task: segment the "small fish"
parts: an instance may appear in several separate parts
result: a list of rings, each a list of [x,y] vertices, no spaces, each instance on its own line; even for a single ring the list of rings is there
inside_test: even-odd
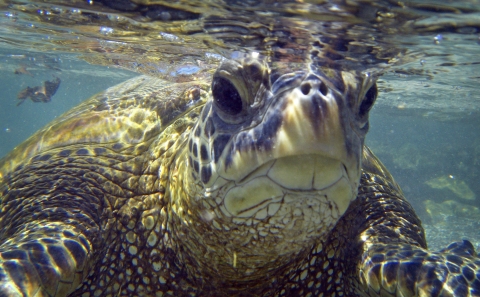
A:
[[[22,65],[14,71],[15,74],[19,74],[19,75],[21,74],[28,75],[32,77],[34,76],[33,74],[26,69],[26,65]]]
[[[51,101],[51,97],[55,94],[59,87],[61,80],[56,76],[55,79],[51,81],[44,81],[43,86],[28,87],[20,91],[17,95],[17,99],[22,100],[16,105],[18,106],[23,103],[26,99],[30,99],[34,102],[42,102],[46,103]]]

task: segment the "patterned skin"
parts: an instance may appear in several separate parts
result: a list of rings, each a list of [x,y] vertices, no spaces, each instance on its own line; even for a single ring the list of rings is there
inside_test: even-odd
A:
[[[260,60],[225,61],[213,76],[211,85],[205,82],[170,83],[143,76],[128,81],[95,96],[39,131],[0,162],[0,296],[480,296],[480,259],[469,241],[456,243],[438,252],[428,251],[421,222],[388,171],[363,143],[368,129],[368,114],[377,94],[374,77],[360,73],[321,69],[300,71],[284,74],[271,85],[269,68]]]

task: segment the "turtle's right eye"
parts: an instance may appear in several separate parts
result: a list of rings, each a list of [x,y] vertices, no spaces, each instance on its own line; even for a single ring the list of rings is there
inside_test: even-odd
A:
[[[212,92],[215,104],[221,111],[228,115],[237,115],[242,112],[243,104],[242,99],[239,93],[234,85],[228,80],[224,78],[220,77],[213,78],[212,87]]]
[[[373,105],[376,99],[378,92],[376,84],[374,84],[367,92],[361,104],[359,109],[359,113],[360,117],[364,116],[369,112]]]

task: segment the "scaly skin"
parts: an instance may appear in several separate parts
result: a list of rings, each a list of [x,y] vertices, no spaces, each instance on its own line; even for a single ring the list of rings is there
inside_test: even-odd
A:
[[[270,87],[268,70],[262,63],[247,60],[239,63],[225,62],[214,78],[221,91],[235,97],[223,79],[231,82],[252,111],[252,116],[225,124],[219,114],[218,102],[210,101],[209,82],[173,84],[146,77],[136,78],[95,96],[41,130],[0,162],[0,296],[480,296],[480,259],[469,242],[458,243],[438,252],[428,251],[420,221],[391,176],[378,159],[362,143],[368,127],[368,99],[374,80],[357,73],[352,74],[328,70],[326,74],[306,72],[283,78]],[[296,180],[296,176],[310,178],[311,184]],[[214,141],[220,137],[229,138],[221,146]],[[283,121],[269,122],[276,115]],[[322,181],[335,176],[332,183]]]

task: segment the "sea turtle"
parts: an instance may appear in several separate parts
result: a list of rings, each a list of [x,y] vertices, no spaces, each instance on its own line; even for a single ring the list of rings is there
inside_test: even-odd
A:
[[[480,296],[480,259],[469,241],[457,242],[438,252],[428,252],[421,222],[388,171],[363,143],[369,126],[368,113],[378,95],[374,76],[362,72],[306,68],[302,71],[273,75],[264,61],[248,58],[223,61],[209,82],[195,81],[175,84],[144,76],[137,77],[97,95],[56,120],[16,148],[0,164],[1,207],[0,220],[0,296]]]

